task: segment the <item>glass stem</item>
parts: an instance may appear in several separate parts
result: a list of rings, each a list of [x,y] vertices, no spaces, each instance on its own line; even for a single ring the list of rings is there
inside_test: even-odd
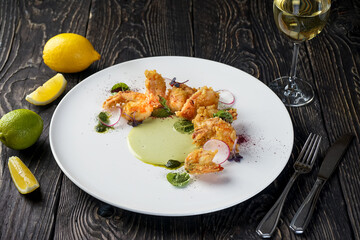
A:
[[[293,84],[293,82],[296,76],[296,71],[298,58],[299,48],[300,47],[299,43],[294,43],[293,52],[292,63],[290,73],[290,79],[289,77],[290,84]]]

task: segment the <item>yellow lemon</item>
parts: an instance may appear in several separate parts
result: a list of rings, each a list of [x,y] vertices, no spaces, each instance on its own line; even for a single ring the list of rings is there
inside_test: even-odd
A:
[[[54,70],[58,72],[69,73],[73,73],[82,71],[89,67],[93,62],[99,60],[101,56],[94,48],[90,42],[84,37],[80,35],[72,33],[63,33],[58,35],[57,35],[48,40],[44,47],[43,53],[43,57],[45,64]]]
[[[25,99],[29,102],[35,105],[45,105],[49,103],[50,103],[56,99],[63,93],[65,89],[67,84],[66,80],[62,74],[58,73],[53,77],[46,82],[44,84],[28,95],[27,95]]]
[[[40,186],[37,180],[33,174],[19,158],[15,156],[13,156],[9,158],[8,163],[10,174],[15,185],[19,192],[23,194],[27,194],[32,192]]]

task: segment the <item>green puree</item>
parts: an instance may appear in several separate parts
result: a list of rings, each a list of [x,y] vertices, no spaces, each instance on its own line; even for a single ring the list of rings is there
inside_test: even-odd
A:
[[[192,150],[196,148],[192,143],[191,134],[184,134],[180,133],[173,128],[174,123],[180,119],[176,117],[169,117],[164,119],[158,118],[148,118],[139,126],[132,128],[128,136],[128,146],[136,157],[144,162],[156,165],[165,165],[171,159],[176,160],[183,163],[186,157]]]

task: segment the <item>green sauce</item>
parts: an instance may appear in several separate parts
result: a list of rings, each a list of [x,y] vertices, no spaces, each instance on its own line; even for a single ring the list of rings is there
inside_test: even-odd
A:
[[[180,161],[169,159],[165,166],[165,167],[169,169],[175,169],[180,167],[181,166],[181,162],[178,162]]]
[[[173,186],[180,187],[184,187],[188,185],[190,180],[190,175],[188,173],[184,172],[185,173],[169,173],[167,174],[167,178],[168,182],[172,184]]]
[[[100,123],[98,123],[95,127],[96,132],[101,133],[107,132],[106,131],[110,128]]]
[[[105,123],[108,123],[109,121],[109,117],[107,113],[105,112],[100,112],[98,115],[98,120],[99,120],[97,125],[95,127],[96,132],[100,133],[104,133],[105,132],[109,129],[113,127],[109,127],[104,125],[100,122],[100,120]]]
[[[194,130],[194,126],[191,121],[184,119],[180,119],[174,123],[174,128],[179,132],[185,134],[187,133],[188,134],[192,133]]]
[[[114,85],[111,89],[111,93],[116,93],[120,91],[126,91],[130,90],[130,89],[127,84],[120,82],[122,83],[118,83]]]
[[[128,136],[128,145],[133,154],[139,159],[147,163],[157,165],[166,165],[170,159],[176,160],[183,163],[187,155],[197,147],[192,142],[191,135],[178,133],[173,127],[174,123],[180,118],[174,117],[170,117],[165,119],[153,118],[145,119],[142,124],[136,127],[132,128]]]

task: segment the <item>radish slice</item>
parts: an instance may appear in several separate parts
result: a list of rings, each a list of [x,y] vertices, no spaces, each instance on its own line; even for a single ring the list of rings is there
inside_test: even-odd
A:
[[[226,105],[233,105],[235,102],[235,96],[230,91],[226,90],[217,90],[219,91],[216,91],[220,93],[220,97],[219,102]]]
[[[99,121],[104,125],[108,127],[112,127],[118,123],[121,117],[122,113],[122,111],[120,107],[116,107],[103,111],[106,112],[109,116],[109,122],[107,123],[103,122],[99,117]]]
[[[232,154],[235,154],[236,152],[236,148],[239,137],[237,136],[234,142],[233,149],[232,150]]]
[[[230,154],[230,150],[227,144],[224,142],[220,140],[214,139],[210,139],[204,144],[203,149],[213,151],[218,150],[217,154],[214,157],[213,162],[219,164],[219,165],[225,162],[228,158]]]

